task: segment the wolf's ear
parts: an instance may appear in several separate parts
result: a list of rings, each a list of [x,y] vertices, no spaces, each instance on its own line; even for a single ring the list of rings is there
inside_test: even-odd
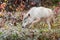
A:
[[[28,17],[30,17],[30,14],[28,14]]]

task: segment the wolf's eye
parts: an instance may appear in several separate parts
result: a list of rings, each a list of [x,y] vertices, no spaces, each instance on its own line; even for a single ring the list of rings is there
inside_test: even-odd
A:
[[[29,18],[27,17],[25,18],[23,19],[25,20]]]

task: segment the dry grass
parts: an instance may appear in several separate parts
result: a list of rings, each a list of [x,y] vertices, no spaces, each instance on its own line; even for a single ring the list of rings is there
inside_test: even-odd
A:
[[[5,27],[0,29],[0,40],[60,40],[60,14],[56,19],[56,23],[52,23],[52,29],[50,30],[48,29],[48,25],[46,23],[42,21],[41,22],[36,24],[36,25],[31,27],[31,29],[27,28],[23,29],[21,26],[21,23],[17,23],[17,26],[11,25],[7,22],[9,21],[6,22]]]

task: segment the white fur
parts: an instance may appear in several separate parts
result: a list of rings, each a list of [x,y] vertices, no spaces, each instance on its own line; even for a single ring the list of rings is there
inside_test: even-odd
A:
[[[51,9],[48,8],[45,8],[45,7],[34,7],[30,9],[29,11],[27,12],[27,14],[24,16],[24,18],[23,18],[23,23],[22,23],[22,26],[26,27],[26,25],[28,25],[29,23],[35,23],[41,20],[41,18],[48,18],[46,20],[50,30],[51,29],[51,25],[50,25],[50,18],[52,18],[53,17],[53,11]],[[30,14],[30,17],[28,17],[28,14]],[[27,18],[26,17],[27,17]],[[26,19],[25,18],[26,18]],[[25,19],[25,20],[24,20]],[[26,21],[26,22],[25,21]]]

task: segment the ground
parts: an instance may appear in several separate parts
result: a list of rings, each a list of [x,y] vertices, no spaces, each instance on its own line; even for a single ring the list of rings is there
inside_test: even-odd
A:
[[[21,22],[16,24],[18,25],[17,26],[11,25],[7,22],[9,21],[6,21],[5,25],[6,24],[4,28],[0,28],[0,40],[60,40],[60,15],[58,15],[57,19],[56,17],[56,22],[54,23],[52,23],[52,29],[50,30],[48,29],[48,25],[44,22],[42,21],[34,26],[34,27],[29,28],[31,29],[27,28],[22,28],[21,26]]]

